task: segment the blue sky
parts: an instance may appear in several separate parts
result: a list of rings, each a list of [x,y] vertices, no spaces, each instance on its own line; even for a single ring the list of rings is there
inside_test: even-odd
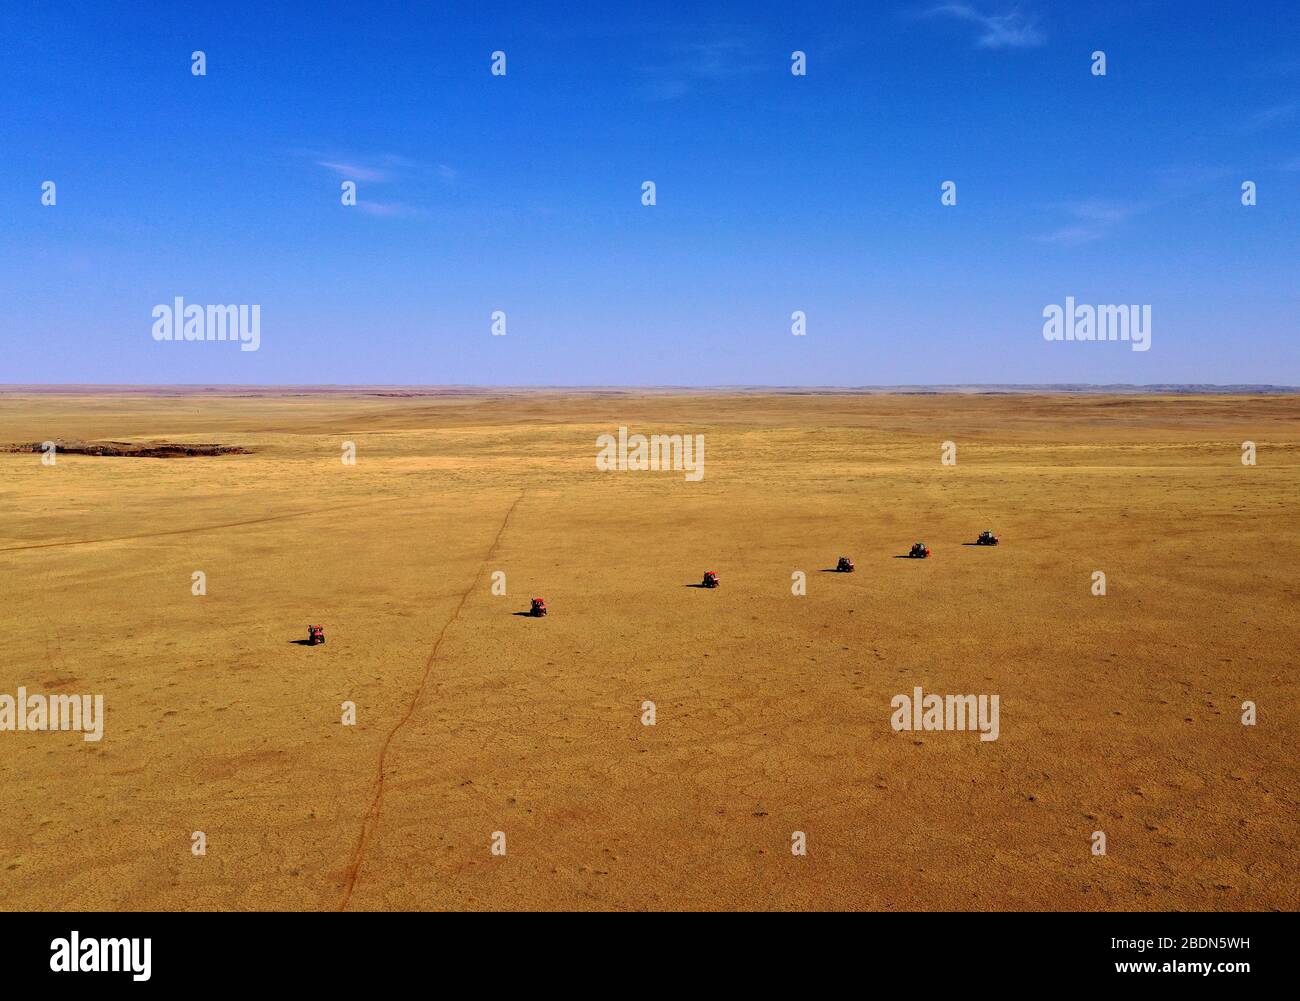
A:
[[[1143,3],[750,3],[382,4],[14,3],[0,26],[0,304],[0,383],[372,383],[518,385],[856,385],[993,382],[1300,382],[1300,23],[1293,4]],[[190,303],[260,304],[261,349],[153,340],[151,309],[179,295]],[[1069,296],[1082,303],[1152,305],[1152,347],[1044,341],[1042,309]],[[356,180],[360,205],[340,204],[342,180]],[[1258,206],[1241,206],[1242,181],[1258,183]],[[508,335],[491,337],[489,315],[505,310]],[[807,313],[808,336],[791,336],[792,311]],[[957,206],[940,205],[940,184],[957,182]],[[794,49],[807,52],[807,76],[789,73]],[[506,77],[490,75],[492,51],[506,52]],[[207,76],[192,76],[190,53],[206,52]],[[657,183],[657,205],[641,205],[642,181]],[[41,205],[43,181],[57,182],[57,205]],[[1092,51],[1106,52],[1106,77],[1091,74]]]

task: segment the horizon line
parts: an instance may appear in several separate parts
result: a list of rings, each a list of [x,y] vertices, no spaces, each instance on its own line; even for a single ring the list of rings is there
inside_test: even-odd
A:
[[[329,393],[363,392],[367,393],[446,394],[571,392],[575,393],[707,393],[711,392],[844,395],[874,393],[1091,393],[1170,393],[1206,395],[1239,395],[1252,394],[1286,395],[1300,393],[1300,386],[1259,383],[987,383],[913,383],[846,385],[803,385],[754,383],[703,385],[646,384],[591,385],[587,384],[357,383],[0,383],[0,394],[27,394],[84,392],[256,392],[285,391]]]

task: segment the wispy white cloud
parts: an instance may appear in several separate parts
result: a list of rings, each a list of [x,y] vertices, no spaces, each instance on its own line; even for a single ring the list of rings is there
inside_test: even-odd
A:
[[[343,155],[300,150],[300,154],[311,158],[315,165],[331,172],[341,179],[358,182],[361,186],[392,184],[426,189],[431,180],[450,187],[456,183],[460,175],[457,169],[446,163],[423,163],[395,154],[360,156]],[[392,199],[359,198],[355,206],[362,212],[375,217],[388,218],[407,218],[425,215],[425,210],[416,205]]]
[[[1199,165],[1188,165],[1184,164],[1160,169],[1155,174],[1165,198],[1176,198],[1196,193],[1217,185],[1225,179],[1240,176],[1240,169],[1229,166]]]
[[[646,100],[654,102],[675,100],[685,96],[690,93],[692,87],[683,79],[667,79],[665,80],[651,81],[643,86],[640,91],[642,97]]]
[[[343,179],[376,183],[387,183],[404,174],[416,173],[423,169],[422,165],[406,157],[395,154],[382,154],[356,157],[344,154],[304,151],[317,165],[331,171]],[[439,173],[450,170],[454,176],[452,168],[439,163],[436,168]]]
[[[754,74],[765,68],[765,63],[755,56],[753,44],[738,35],[679,44],[671,48],[660,63],[642,68],[642,72],[650,78],[640,91],[642,98],[651,101],[675,100],[691,93],[698,87]]]
[[[387,218],[407,218],[420,215],[422,211],[414,207],[400,202],[384,202],[362,199],[358,199],[356,207],[362,211],[373,216]]]
[[[1220,200],[1226,191],[1234,198],[1236,180],[1245,177],[1237,167],[1203,164],[1178,164],[1154,171],[1153,183],[1147,186],[1149,197],[1142,200],[1120,200],[1101,198],[1090,198],[1061,203],[1052,207],[1065,212],[1066,218],[1060,226],[1035,238],[1041,242],[1070,246],[1089,243],[1108,237],[1135,218],[1188,198],[1206,197]]]
[[[976,45],[982,48],[996,49],[1036,47],[1045,44],[1046,38],[1032,17],[1015,8],[1005,13],[991,14],[982,13],[971,5],[960,3],[950,3],[935,7],[925,12],[925,16],[938,17],[947,17],[975,25],[978,30]]]
[[[388,181],[392,176],[390,171],[354,162],[346,162],[322,160],[316,160],[317,165],[332,171],[344,179],[380,183]]]
[[[763,67],[752,55],[752,47],[746,40],[736,37],[689,43],[678,48],[678,56],[680,63],[688,68],[692,75],[703,79],[722,80],[752,74]]]
[[[1295,102],[1281,104],[1259,111],[1246,120],[1244,127],[1246,131],[1258,131],[1292,119],[1300,109],[1300,105]]]
[[[1069,222],[1039,237],[1041,242],[1073,246],[1087,243],[1102,239],[1123,223],[1147,208],[1145,204],[1094,198],[1062,204],[1061,208],[1065,209],[1070,218]]]

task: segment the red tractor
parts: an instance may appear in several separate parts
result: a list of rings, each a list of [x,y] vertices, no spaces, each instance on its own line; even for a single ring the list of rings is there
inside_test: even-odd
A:
[[[982,531],[976,541],[976,545],[991,546],[995,546],[999,544],[999,537],[995,535],[989,530]]]
[[[542,617],[548,615],[548,609],[544,598],[532,597],[529,613],[532,617]]]
[[[325,641],[323,626],[319,625],[308,625],[308,634],[307,645],[323,645]]]
[[[855,566],[853,562],[849,557],[841,556],[838,560],[836,571],[850,573],[854,572]]]
[[[928,558],[931,554],[931,550],[922,542],[915,542],[912,546],[908,554],[908,558]]]
[[[716,588],[720,585],[717,573],[713,571],[706,571],[703,576],[701,586],[705,588]]]

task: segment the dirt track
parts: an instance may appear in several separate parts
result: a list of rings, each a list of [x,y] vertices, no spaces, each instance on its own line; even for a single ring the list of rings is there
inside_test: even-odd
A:
[[[158,439],[244,445],[255,454],[155,459],[0,454],[0,692],[104,693],[107,719],[101,743],[70,733],[0,733],[0,906],[7,908],[843,908],[1296,909],[1300,835],[1297,685],[1294,661],[1300,552],[1300,401],[1293,397],[587,397],[499,394],[488,397],[0,397],[0,441]],[[706,477],[695,484],[672,472],[597,473],[595,437],[618,430],[706,435]],[[890,699],[919,685],[928,692],[1000,694],[1000,736],[891,730]],[[297,646],[309,620],[327,625],[326,647]],[[537,593],[553,607],[544,621],[517,616]],[[930,561],[893,559],[919,538],[935,551]],[[1003,535],[996,550],[965,546],[985,527]],[[722,575],[717,592],[688,588],[706,568]],[[855,575],[823,573],[843,553],[856,559]],[[791,856],[791,832],[807,832],[808,856]],[[942,441],[958,444],[957,466],[939,465]],[[1241,465],[1242,441],[1258,443],[1259,465]],[[490,593],[492,570],[507,573],[508,596]],[[1258,704],[1258,726],[1240,725],[1244,700]],[[357,703],[358,726],[339,725],[345,700]],[[506,832],[507,856],[489,854],[492,832]],[[191,596],[193,571],[207,573],[207,596]],[[791,595],[793,571],[807,573],[807,596]],[[1107,596],[1089,593],[1096,569],[1107,573]],[[1090,854],[1094,830],[1106,832],[1107,856]],[[340,463],[342,442],[356,442],[357,466]],[[643,701],[656,703],[657,725],[640,724]],[[202,830],[208,854],[191,855],[191,832]]]

